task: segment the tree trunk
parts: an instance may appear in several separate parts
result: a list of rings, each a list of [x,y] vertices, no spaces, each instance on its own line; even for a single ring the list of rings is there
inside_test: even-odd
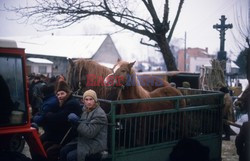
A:
[[[176,71],[177,69],[176,62],[175,64],[175,59],[173,55],[171,50],[170,49],[169,43],[168,43],[166,38],[165,35],[159,35],[157,38],[157,42],[159,46],[161,53],[162,51],[163,58],[167,67],[167,70],[170,71]]]

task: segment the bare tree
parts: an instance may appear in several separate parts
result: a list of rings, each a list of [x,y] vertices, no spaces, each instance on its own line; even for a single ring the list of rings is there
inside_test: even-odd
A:
[[[171,39],[173,32],[178,20],[184,0],[179,0],[179,4],[173,24],[170,29],[169,12],[169,0],[164,0],[163,12],[160,19],[158,15],[160,11],[156,9],[154,4],[152,0],[142,0],[138,1],[130,0],[36,0],[35,4],[27,6],[10,7],[6,7],[7,10],[16,12],[20,17],[21,20],[29,21],[31,19],[35,24],[39,24],[43,26],[48,29],[60,28],[64,28],[69,26],[77,22],[82,21],[86,19],[91,16],[100,16],[107,19],[116,25],[117,25],[124,29],[143,35],[149,38],[149,41],[154,41],[155,45],[150,45],[152,46],[160,48],[161,53],[162,52],[165,63],[169,71],[173,70],[177,70],[174,57],[170,49],[169,43]],[[138,5],[143,6],[145,11],[147,12],[147,15],[139,16],[138,12],[136,12],[135,3]],[[166,36],[169,31],[168,37]],[[153,44],[152,42],[147,44]]]
[[[245,62],[246,67],[245,67],[247,79],[248,79],[248,83],[250,83],[250,8],[248,8],[248,12],[242,12],[242,6],[239,6],[236,11],[235,17],[236,23],[236,27],[238,30],[238,34],[239,32],[240,37],[235,37],[235,41],[239,44],[239,48],[243,51],[241,51],[245,57],[246,63]],[[239,54],[238,58],[240,59],[241,54]],[[250,2],[248,2],[248,6],[249,4],[250,6]]]

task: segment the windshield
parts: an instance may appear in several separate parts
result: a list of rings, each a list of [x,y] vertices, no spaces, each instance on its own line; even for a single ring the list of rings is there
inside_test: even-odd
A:
[[[22,61],[21,57],[15,57],[3,54],[1,54],[0,57],[0,126],[11,125],[15,125],[22,124],[26,122],[27,122],[27,110],[25,106],[26,102],[25,101],[25,92],[24,81]]]

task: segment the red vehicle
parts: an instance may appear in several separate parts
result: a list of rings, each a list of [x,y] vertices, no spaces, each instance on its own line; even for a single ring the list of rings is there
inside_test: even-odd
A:
[[[28,91],[26,79],[25,64],[25,54],[24,49],[17,48],[16,42],[7,40],[0,40],[0,161],[3,155],[11,155],[15,153],[21,153],[22,150],[26,141],[31,151],[32,156],[38,156],[47,157],[40,140],[39,134],[35,128],[31,127],[30,116],[30,112],[28,96]]]

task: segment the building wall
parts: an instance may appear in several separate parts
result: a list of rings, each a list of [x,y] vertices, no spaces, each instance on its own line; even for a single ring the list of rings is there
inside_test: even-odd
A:
[[[195,57],[190,57],[190,65],[189,72],[194,73],[200,73],[200,68],[204,65],[210,65],[210,63],[209,63],[211,59],[211,58]]]
[[[110,36],[108,35],[99,48],[94,55],[93,54],[92,60],[99,62],[107,63],[111,64],[115,64],[119,58],[120,60],[121,58],[121,56],[120,56],[118,51],[115,46]]]
[[[29,72],[28,70],[28,74],[34,73],[39,74],[43,74],[43,75],[51,77],[52,75],[52,66],[54,65],[50,64],[36,63],[35,63],[28,61],[27,60],[26,65],[29,66],[30,70]],[[46,68],[46,72],[40,71],[39,68],[42,67]]]
[[[66,76],[67,72],[68,65],[68,61],[66,57],[49,56],[44,55],[28,54],[26,56],[28,59],[29,57],[36,58],[40,58],[47,59],[53,62],[53,65],[51,67],[52,71],[51,76],[55,76],[60,74],[64,74],[62,75]]]
[[[206,64],[208,64],[210,59],[211,60],[214,56],[213,55],[209,55],[208,53],[208,49],[194,48],[189,48],[187,49],[186,50],[186,71],[191,72],[192,70],[193,72],[196,65],[196,64],[199,65],[201,64],[197,61],[195,61],[195,58],[204,58],[200,60],[202,61]],[[183,50],[179,50],[178,55],[178,70],[180,71],[184,71],[184,62],[185,64],[184,57],[184,50],[182,49]],[[192,61],[191,63],[191,59],[193,59]],[[205,61],[207,60],[208,62]]]

